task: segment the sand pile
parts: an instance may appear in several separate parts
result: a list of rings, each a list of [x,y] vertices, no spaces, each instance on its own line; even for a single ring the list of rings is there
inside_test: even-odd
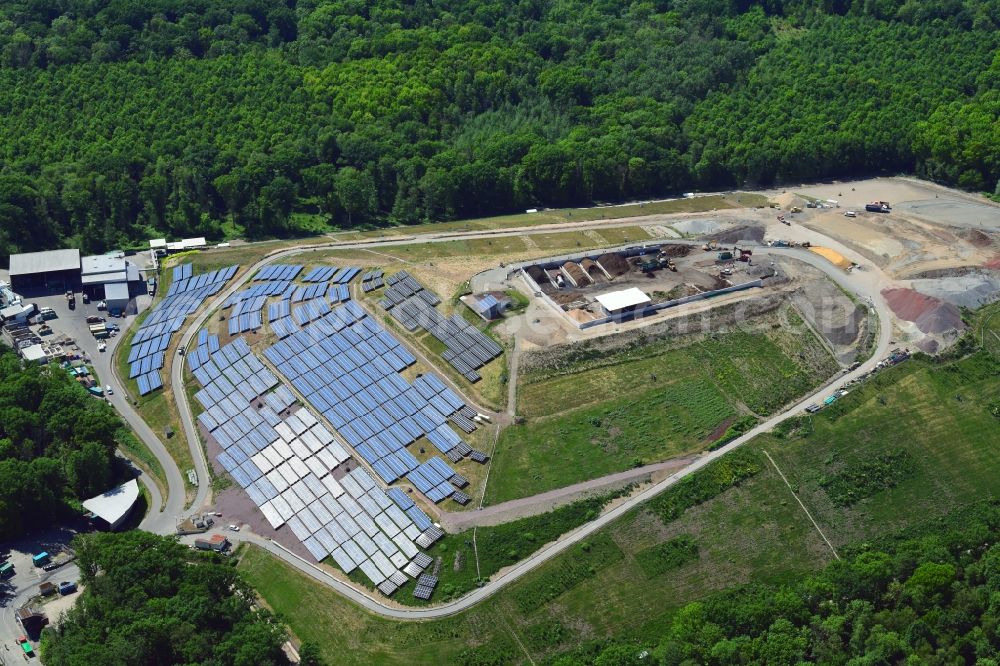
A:
[[[772,199],[784,209],[788,209],[794,206],[797,206],[801,208],[805,208],[807,201],[802,197],[790,192],[786,192]]]
[[[966,326],[962,320],[959,309],[953,305],[910,289],[886,289],[882,293],[893,312],[901,319],[913,322],[917,325],[918,329],[925,333],[941,333],[954,330],[964,330]]]
[[[598,257],[597,261],[612,278],[620,276],[630,271],[630,266],[626,259],[621,255],[617,253],[607,253]]]

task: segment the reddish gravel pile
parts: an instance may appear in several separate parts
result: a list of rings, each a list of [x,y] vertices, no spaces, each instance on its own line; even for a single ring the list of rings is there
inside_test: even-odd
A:
[[[986,263],[984,267],[988,269],[1000,270],[1000,254],[997,257]]]
[[[613,277],[621,276],[630,271],[630,266],[627,260],[619,254],[615,253],[607,253],[597,258],[598,263]]]
[[[897,316],[904,320],[914,322],[923,333],[941,333],[954,330],[964,330],[966,327],[956,306],[923,294],[911,289],[890,289],[881,291],[890,307]]]

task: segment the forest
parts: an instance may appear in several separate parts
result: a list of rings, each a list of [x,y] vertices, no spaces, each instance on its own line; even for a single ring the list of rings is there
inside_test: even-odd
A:
[[[213,555],[197,554],[174,539],[133,530],[126,533],[102,533],[78,536],[73,542],[81,572],[82,598],[69,610],[57,628],[44,630],[42,637],[43,663],[56,665],[111,664],[146,666],[177,664],[204,664],[214,666],[245,666],[290,664],[282,650],[288,632],[269,611],[255,608],[253,591],[240,579],[235,569]],[[311,658],[302,663],[313,666],[318,663]]]
[[[0,3],[0,255],[65,245],[95,252],[143,245],[148,237],[262,238],[295,235],[317,228],[419,223],[550,207],[572,206],[833,177],[908,172],[974,191],[1000,194],[1000,0],[633,0],[453,0],[405,2],[401,0],[61,0]]]
[[[945,519],[870,543],[858,544],[843,558],[815,574],[785,586],[746,586],[721,592],[680,608],[659,644],[642,659],[640,646],[622,642],[595,646],[556,660],[553,666],[623,666],[701,664],[766,664],[777,666],[807,663],[838,664],[996,664],[1000,658],[1000,505],[995,500],[966,508]]]
[[[20,357],[8,348],[0,347],[0,542],[42,529],[56,522],[80,516],[80,501],[102,493],[124,479],[128,472],[124,463],[115,456],[118,434],[125,425],[110,405],[91,396],[64,371],[58,368],[23,365]]]

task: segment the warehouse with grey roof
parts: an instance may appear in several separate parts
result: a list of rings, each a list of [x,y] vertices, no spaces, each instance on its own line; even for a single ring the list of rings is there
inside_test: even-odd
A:
[[[63,289],[75,288],[80,282],[81,265],[80,252],[76,249],[63,249],[10,255],[9,271],[11,286],[15,292],[23,292],[41,288],[46,289],[58,288]]]

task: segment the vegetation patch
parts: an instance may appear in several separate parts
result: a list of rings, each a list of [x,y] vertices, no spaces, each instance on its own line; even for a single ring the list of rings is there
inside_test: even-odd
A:
[[[513,602],[521,613],[529,613],[593,576],[599,570],[622,558],[623,554],[616,544],[604,533],[578,545],[573,550],[574,557],[564,559],[559,569],[551,572],[542,580],[535,580],[531,586],[521,586],[513,595]]]
[[[857,502],[870,497],[883,490],[894,487],[914,470],[911,457],[907,451],[900,449],[877,454],[871,459],[853,463],[842,470],[823,477],[819,482],[836,506],[850,506]]]
[[[645,575],[650,578],[678,568],[698,558],[699,550],[695,541],[689,535],[682,535],[635,553],[635,559]]]
[[[665,523],[675,520],[689,508],[709,500],[759,473],[764,467],[763,459],[758,452],[745,448],[740,448],[705,467],[697,473],[686,477],[656,497],[648,503],[648,509]]]

